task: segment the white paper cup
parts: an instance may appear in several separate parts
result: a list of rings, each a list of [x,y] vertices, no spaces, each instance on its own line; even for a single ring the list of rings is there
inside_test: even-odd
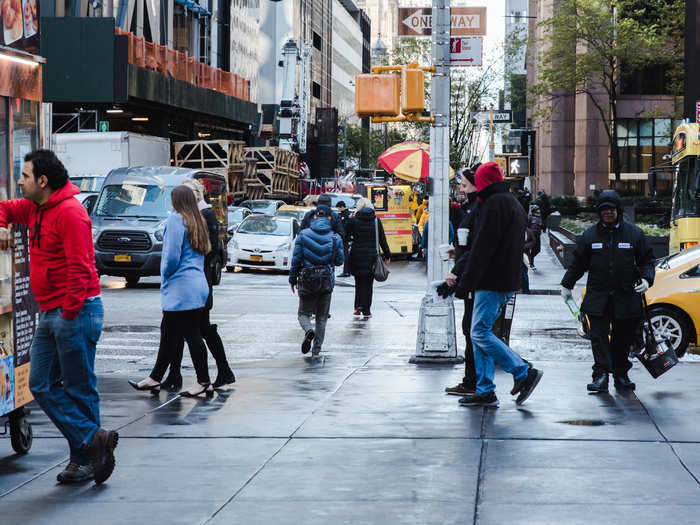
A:
[[[443,244],[438,247],[439,257],[444,261],[450,260],[449,259],[449,251],[451,250],[452,246],[448,244]]]
[[[457,231],[458,240],[458,244],[461,246],[466,246],[469,232],[469,228],[459,228]]]

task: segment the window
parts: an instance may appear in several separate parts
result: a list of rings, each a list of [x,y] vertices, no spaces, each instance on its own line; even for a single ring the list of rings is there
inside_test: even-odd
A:
[[[322,41],[321,37],[318,33],[314,32],[313,33],[313,45],[317,50],[321,51],[322,49]]]
[[[663,156],[669,153],[672,139],[672,123],[671,119],[658,118],[660,119],[619,119],[617,123],[618,142],[622,173],[647,173],[651,167],[664,162]]]
[[[315,98],[320,99],[321,97],[321,86],[317,82],[313,82],[312,85],[312,93]]]

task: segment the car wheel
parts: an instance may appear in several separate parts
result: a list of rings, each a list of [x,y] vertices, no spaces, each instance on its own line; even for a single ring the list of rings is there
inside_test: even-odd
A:
[[[220,259],[217,258],[214,269],[213,277],[213,281],[212,284],[215,285],[219,285],[221,281],[223,267],[222,266]]]
[[[658,307],[650,309],[649,316],[654,333],[658,340],[668,339],[678,357],[682,357],[686,352],[690,338],[690,330],[683,315],[677,311],[666,307]]]

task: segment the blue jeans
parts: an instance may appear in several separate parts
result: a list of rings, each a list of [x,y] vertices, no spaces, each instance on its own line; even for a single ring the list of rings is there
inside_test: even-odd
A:
[[[37,402],[68,441],[71,452],[71,460],[86,465],[89,461],[86,449],[100,425],[99,397],[94,366],[97,342],[101,334],[104,313],[101,298],[85,302],[78,316],[72,320],[63,319],[60,308],[41,312],[40,319],[32,342],[29,387]]]
[[[491,331],[495,322],[499,316],[502,309],[513,295],[513,292],[500,292],[485,290],[476,290],[474,297],[474,304],[472,318],[471,332],[477,380],[476,395],[485,395],[495,391],[494,376],[494,362],[498,364],[503,370],[513,375],[516,380],[524,379],[527,375],[529,366],[524,360]]]

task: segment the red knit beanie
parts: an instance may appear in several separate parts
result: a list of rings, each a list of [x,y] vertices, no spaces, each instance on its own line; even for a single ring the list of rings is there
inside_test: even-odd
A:
[[[478,193],[487,187],[493,184],[504,181],[500,168],[496,162],[488,162],[481,165],[477,168],[475,175],[475,185]]]

